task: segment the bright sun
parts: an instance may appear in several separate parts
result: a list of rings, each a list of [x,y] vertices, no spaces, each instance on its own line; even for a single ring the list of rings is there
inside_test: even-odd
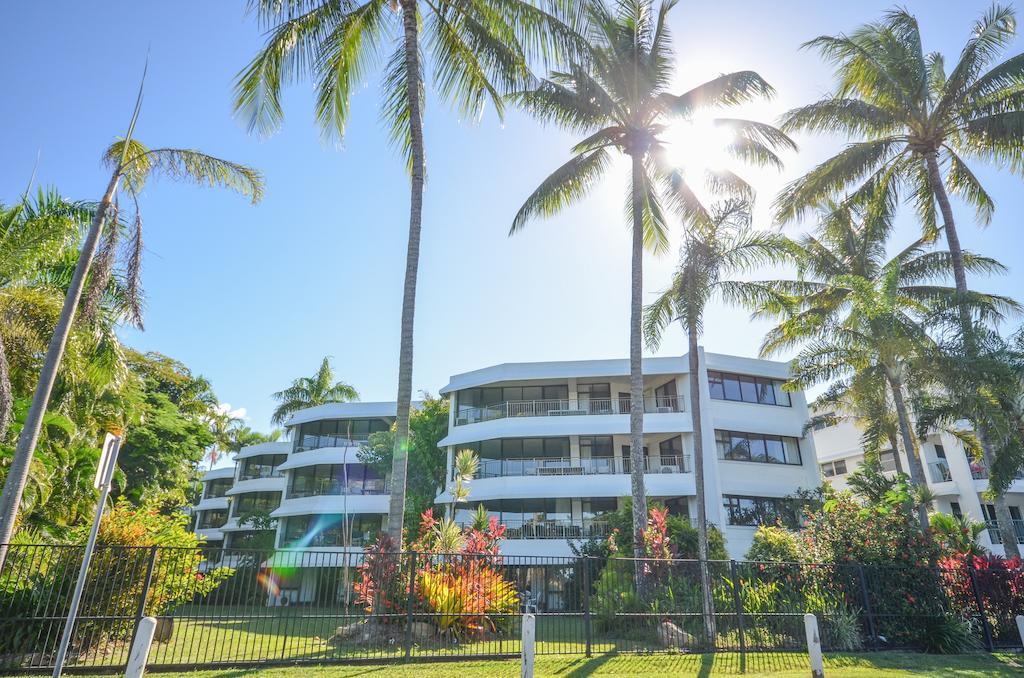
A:
[[[729,128],[715,124],[712,117],[700,117],[674,123],[662,135],[666,148],[668,160],[672,165],[681,169],[694,181],[702,181],[706,170],[716,171],[728,168],[733,159],[725,149],[734,139],[734,132]]]

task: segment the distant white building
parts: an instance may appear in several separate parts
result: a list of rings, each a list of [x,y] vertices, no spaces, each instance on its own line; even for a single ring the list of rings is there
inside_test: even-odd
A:
[[[948,432],[929,434],[919,441],[927,485],[936,496],[934,506],[937,511],[958,516],[965,515],[976,521],[985,521],[990,527],[981,537],[981,544],[995,554],[1003,555],[994,506],[981,496],[988,488],[988,471],[983,465],[971,461],[961,442]],[[823,478],[838,489],[847,489],[847,479],[864,461],[860,429],[851,417],[839,417],[835,426],[820,426],[813,433]],[[1014,480],[1006,497],[1020,543],[1024,543],[1024,521],[1021,516],[1024,505],[1024,472]],[[889,450],[881,453],[882,468],[888,472],[895,472],[897,466],[893,451]],[[908,468],[906,454],[899,452],[900,467],[906,472]]]

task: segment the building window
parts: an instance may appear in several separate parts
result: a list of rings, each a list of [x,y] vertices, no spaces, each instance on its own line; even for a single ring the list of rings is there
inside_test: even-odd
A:
[[[774,498],[728,495],[723,495],[723,505],[727,513],[729,525],[738,526],[753,526],[781,524],[791,529],[799,528],[799,513],[797,503],[792,500],[784,498]]]
[[[233,503],[232,515],[237,517],[255,513],[269,513],[279,507],[281,498],[281,492],[252,492],[239,495]]]
[[[879,459],[882,470],[886,472],[896,471],[897,467],[895,455],[895,451],[890,450],[879,453]]]
[[[477,453],[479,461],[477,476],[482,478],[525,475],[534,475],[538,467],[568,463],[570,455],[568,437],[558,437],[556,438],[517,438],[485,440],[458,446],[458,449],[468,449]]]
[[[710,395],[714,399],[791,407],[790,394],[782,390],[783,381],[769,378],[710,371],[708,375]]]
[[[325,495],[351,495],[380,494],[386,491],[386,485],[380,473],[364,464],[321,464],[313,466],[298,468],[292,471],[289,485],[288,498],[294,498]]]
[[[275,477],[283,477],[284,473],[277,470],[277,467],[287,459],[287,454],[279,454],[275,455],[260,455],[243,459],[240,463],[239,481]]]
[[[847,474],[847,467],[846,460],[835,460],[837,461],[825,462],[820,465],[822,476],[828,478]]]
[[[208,481],[205,482],[203,498],[217,498],[225,496],[227,491],[232,487],[234,482],[233,478],[222,478]]]
[[[729,460],[794,465],[801,465],[802,461],[800,452],[798,439],[791,437],[720,430],[715,431],[719,458]]]
[[[959,519],[963,516],[962,510],[960,504],[957,502],[951,502],[950,504],[951,512],[953,516]]]
[[[934,445],[936,457],[939,459],[946,459],[946,455],[943,446],[939,444]]]
[[[228,513],[226,509],[214,509],[212,510],[206,510],[202,511],[198,524],[199,529],[216,529],[222,527],[227,521],[228,517]]]
[[[678,398],[675,378],[654,389],[654,407],[658,410],[663,410],[668,409],[672,411],[679,411],[678,404]]]

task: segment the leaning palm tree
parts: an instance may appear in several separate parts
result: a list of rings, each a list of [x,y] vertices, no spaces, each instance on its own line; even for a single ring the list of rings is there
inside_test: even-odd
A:
[[[656,349],[666,328],[677,319],[687,333],[690,394],[693,424],[693,452],[697,510],[698,554],[701,561],[708,559],[703,433],[701,419],[698,340],[703,328],[704,311],[716,294],[733,303],[746,303],[760,294],[760,288],[741,281],[725,279],[732,275],[743,273],[764,265],[781,262],[788,254],[788,241],[777,234],[752,229],[749,204],[741,201],[728,201],[711,208],[709,222],[696,224],[684,236],[679,265],[669,288],[645,309],[644,332],[649,348]],[[706,637],[714,638],[712,587],[707,572],[702,570],[702,591],[704,600]]]
[[[336,381],[329,357],[324,357],[320,366],[313,376],[296,378],[290,387],[273,394],[273,398],[280,401],[270,420],[276,425],[283,424],[296,411],[328,403],[341,403],[359,400],[359,394],[354,387],[343,381]]]
[[[107,186],[95,209],[69,284],[58,320],[49,344],[37,386],[16,447],[14,458],[8,471],[0,501],[0,570],[3,566],[4,550],[12,535],[21,498],[44,416],[89,273],[105,224],[119,224],[115,207],[122,184],[134,202],[147,179],[161,176],[192,181],[200,184],[225,187],[250,197],[255,204],[262,197],[263,183],[261,175],[251,168],[188,149],[166,148],[149,149],[132,137],[141,105],[142,93],[141,87],[125,138],[114,142],[102,156],[111,173]],[[139,245],[136,249],[141,253],[141,233],[136,233]],[[141,219],[137,219],[137,226],[141,229]]]
[[[431,69],[439,98],[456,106],[463,118],[477,119],[489,101],[500,117],[504,109],[502,93],[522,87],[531,77],[529,63],[545,62],[576,49],[576,34],[562,18],[571,19],[572,3],[565,0],[406,0],[310,1],[249,0],[261,25],[270,30],[266,45],[237,77],[235,107],[247,120],[250,129],[266,134],[275,130],[282,120],[281,92],[284,85],[303,77],[314,81],[316,89],[315,117],[325,137],[341,137],[349,118],[351,92],[377,63],[384,62],[382,114],[392,141],[407,160],[411,180],[409,228],[400,330],[396,425],[388,533],[400,542],[403,530],[412,381],[414,317],[420,246],[425,166],[423,125],[424,91],[424,51],[429,52]]]
[[[782,318],[780,324],[768,332],[760,349],[763,356],[796,347],[802,347],[794,361],[790,387],[807,388],[818,383],[854,377],[883,379],[890,390],[911,481],[920,497],[926,494],[924,472],[907,402],[907,390],[912,362],[934,343],[927,331],[929,319],[940,317],[964,301],[954,288],[931,284],[950,272],[952,255],[945,251],[928,251],[931,239],[920,238],[889,259],[885,247],[892,228],[891,211],[845,206],[826,214],[818,234],[804,236],[794,247],[800,279],[765,283],[759,315]],[[972,312],[994,319],[1017,305],[1007,298],[971,292],[967,300]],[[972,271],[986,274],[1004,269],[994,260],[964,252],[964,265]],[[928,528],[927,510],[923,502],[917,505],[922,531]]]
[[[685,120],[702,108],[734,105],[759,97],[770,98],[775,90],[757,74],[748,70],[720,76],[678,96],[666,91],[676,70],[666,18],[677,0],[664,0],[655,13],[649,0],[634,0],[617,3],[614,13],[600,0],[585,2],[588,56],[565,72],[554,72],[537,87],[515,95],[513,99],[545,123],[551,123],[587,136],[572,149],[573,158],[552,173],[527,199],[513,220],[510,233],[519,232],[533,217],[553,215],[583,197],[609,169],[614,154],[621,154],[631,161],[631,187],[626,207],[632,229],[630,326],[630,465],[632,478],[634,555],[643,557],[642,534],[648,520],[643,474],[643,378],[641,364],[642,269],[644,248],[663,252],[668,242],[665,207],[670,207],[691,224],[710,220],[687,178],[667,167],[661,135],[673,120]],[[715,123],[734,132],[735,137],[726,150],[738,158],[759,165],[782,167],[774,149],[795,147],[785,135],[769,125],[743,120],[722,118]],[[732,172],[720,170],[702,177],[712,188],[749,198],[753,193],[748,184]]]

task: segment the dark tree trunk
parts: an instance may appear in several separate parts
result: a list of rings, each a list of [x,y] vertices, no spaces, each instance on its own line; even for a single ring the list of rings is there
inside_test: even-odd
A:
[[[699,355],[696,318],[687,318],[689,382],[693,433],[693,466],[697,507],[696,524],[698,535],[698,553],[704,616],[704,625],[706,640],[709,649],[713,649],[715,640],[714,603],[708,567],[708,531],[704,469],[703,431],[701,417]]]

